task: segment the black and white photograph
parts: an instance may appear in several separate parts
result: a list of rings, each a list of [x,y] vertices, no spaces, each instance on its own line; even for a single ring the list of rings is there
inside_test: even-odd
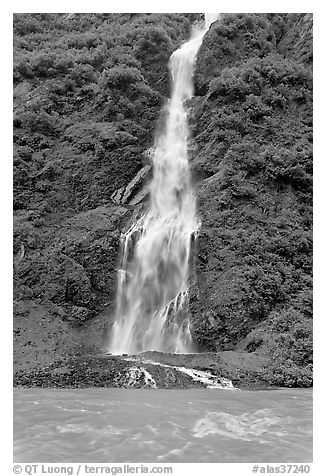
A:
[[[291,473],[312,474],[313,452],[313,251],[313,12],[308,2],[305,12],[282,12],[254,13],[104,13],[113,7],[108,3],[98,12],[60,13],[13,13],[13,365],[13,471],[17,474],[112,474],[147,473],[180,474],[177,463],[199,463],[192,467],[205,474],[205,463],[214,464],[214,474],[229,474],[218,469],[221,463],[246,463],[247,471],[233,474]],[[220,5],[212,3],[206,11],[216,11]],[[190,7],[205,10],[206,4]]]

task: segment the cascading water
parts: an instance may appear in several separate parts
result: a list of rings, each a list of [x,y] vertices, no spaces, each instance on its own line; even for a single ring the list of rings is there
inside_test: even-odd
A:
[[[191,186],[187,149],[188,129],[184,101],[191,98],[193,94],[192,76],[197,53],[205,34],[218,15],[205,15],[205,24],[195,30],[190,40],[172,54],[170,60],[170,67],[173,83],[172,94],[168,104],[165,128],[163,133],[157,137],[153,157],[153,177],[150,187],[150,209],[136,221],[121,238],[122,263],[118,275],[117,308],[108,350],[113,354],[134,353],[150,350],[169,352],[186,353],[192,351],[192,343],[189,318],[187,314],[189,265],[192,237],[196,235],[199,228],[199,222],[196,215],[196,205],[194,193]]]

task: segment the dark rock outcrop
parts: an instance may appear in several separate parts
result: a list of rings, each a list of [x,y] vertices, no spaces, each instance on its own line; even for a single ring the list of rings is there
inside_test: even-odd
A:
[[[30,387],[68,387],[72,388],[105,387],[139,388],[154,389],[158,388],[169,389],[205,388],[210,385],[216,388],[225,388],[233,390],[232,381],[236,388],[256,389],[267,388],[268,384],[264,376],[262,359],[252,354],[244,353],[197,354],[181,355],[155,353],[151,352],[129,357],[98,355],[82,355],[78,357],[69,357],[49,363],[44,362],[42,366],[22,368],[17,370],[14,377],[15,386]]]

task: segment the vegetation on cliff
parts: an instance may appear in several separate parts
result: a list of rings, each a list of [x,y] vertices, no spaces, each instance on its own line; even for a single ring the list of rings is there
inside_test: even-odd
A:
[[[170,53],[189,35],[190,21],[185,15],[107,14],[77,14],[70,16],[55,14],[20,14],[14,16],[14,219],[15,301],[29,300],[48,307],[63,318],[76,324],[92,317],[114,299],[115,274],[121,224],[127,213],[127,209],[119,207],[109,199],[117,188],[128,184],[142,165],[146,149],[151,145],[156,121],[169,88],[167,64]]]
[[[270,381],[282,385],[305,385],[311,382],[312,346],[312,123],[311,20],[310,15],[225,15],[222,21],[214,24],[204,40],[198,63],[196,82],[198,94],[203,96],[194,103],[193,125],[196,147],[192,166],[205,178],[199,185],[199,205],[202,227],[198,242],[198,263],[197,284],[193,289],[192,306],[197,339],[205,349],[215,350],[241,348],[248,351],[256,351],[269,354],[268,375]],[[301,43],[292,50],[291,45],[300,38]]]
[[[168,57],[188,37],[195,15],[187,14],[19,14],[14,16],[14,263],[16,363],[22,367],[36,365],[46,358],[51,362],[56,354],[73,354],[68,342],[72,327],[86,328],[104,309],[107,314],[113,311],[120,231],[133,212],[131,205],[118,206],[110,197],[116,190],[127,185],[147,161],[146,150],[151,146],[161,107],[169,95]],[[239,350],[256,353],[269,361],[262,373],[270,384],[308,387],[312,381],[312,236],[312,20],[309,14],[233,14],[224,16],[208,32],[198,55],[194,99],[190,102],[193,143],[191,162],[197,185],[199,211],[202,225],[197,243],[196,280],[191,287],[191,311],[194,335],[199,349],[212,351]],[[37,327],[47,333],[46,345],[42,336]],[[77,346],[74,333],[71,346]]]

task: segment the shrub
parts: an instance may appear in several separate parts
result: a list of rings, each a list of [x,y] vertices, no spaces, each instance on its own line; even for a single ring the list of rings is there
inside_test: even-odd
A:
[[[105,71],[102,76],[101,81],[101,85],[105,88],[113,88],[117,89],[126,90],[131,84],[136,82],[143,81],[144,79],[139,70],[135,68],[131,68],[118,66]]]
[[[56,71],[54,66],[55,62],[55,56],[50,54],[44,54],[39,54],[31,57],[31,65],[34,75],[38,77],[42,77],[47,78],[55,75]]]
[[[26,59],[22,59],[21,61],[15,64],[14,65],[13,73],[14,79],[14,81],[21,81],[22,79],[29,78],[33,78],[34,74],[32,66],[28,60]]]
[[[136,57],[147,62],[150,58],[154,57],[157,59],[172,49],[172,44],[171,40],[166,32],[163,27],[151,26],[147,26],[142,28],[139,32],[140,37],[136,43],[134,48]]]
[[[43,110],[42,108],[39,112],[26,112],[21,115],[22,124],[32,132],[39,132],[45,135],[57,135],[60,130],[60,126],[59,115],[50,115]]]
[[[301,312],[291,307],[272,312],[266,321],[248,335],[247,340],[247,350],[254,349],[261,349],[259,351],[266,355],[268,362],[266,369],[266,377],[269,382],[276,385],[304,387],[312,385],[312,359],[313,355],[312,332],[312,320],[305,317]]]
[[[67,74],[66,81],[72,80],[73,84],[79,87],[85,84],[87,84],[96,81],[97,76],[95,71],[93,67],[92,66],[88,64],[83,64],[85,65],[77,65],[72,69],[68,75]]]

